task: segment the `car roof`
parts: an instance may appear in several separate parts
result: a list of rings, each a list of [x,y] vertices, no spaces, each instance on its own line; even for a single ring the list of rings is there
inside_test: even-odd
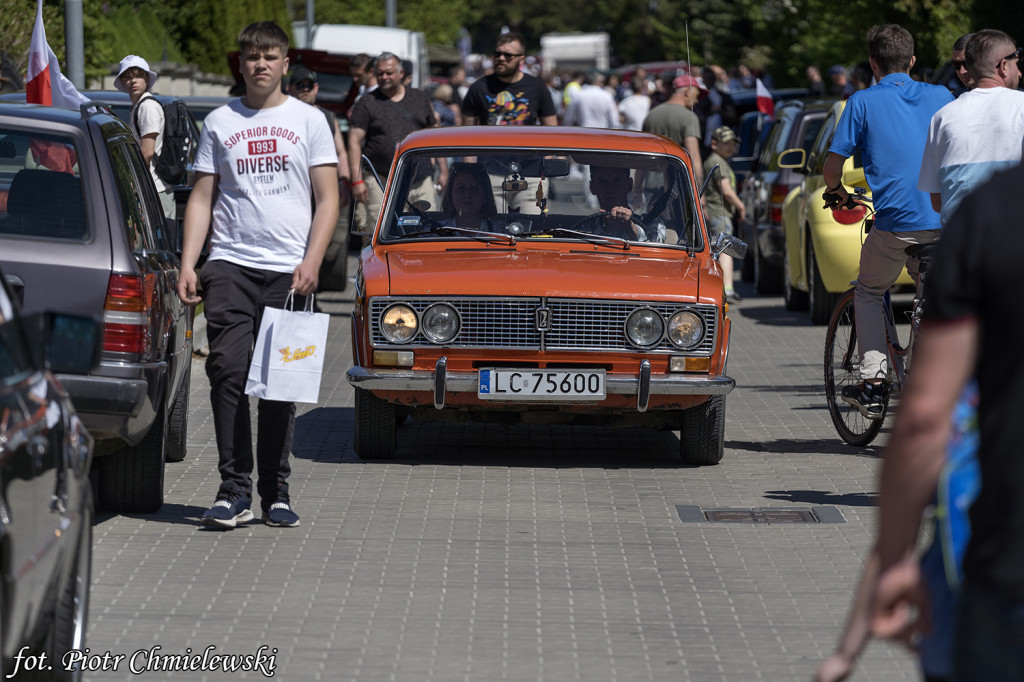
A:
[[[0,96],[0,116],[7,116],[55,123],[74,124],[79,123],[84,119],[80,109],[71,109],[46,105],[30,104],[19,102],[5,96]],[[116,119],[112,112],[108,113],[105,108],[98,110],[89,116],[90,121],[97,116],[109,116]]]
[[[436,147],[461,147],[512,148],[523,147],[588,149],[662,154],[667,153],[682,156],[680,147],[668,138],[649,133],[621,130],[551,126],[465,126],[426,129],[411,133],[400,144],[400,152]]]

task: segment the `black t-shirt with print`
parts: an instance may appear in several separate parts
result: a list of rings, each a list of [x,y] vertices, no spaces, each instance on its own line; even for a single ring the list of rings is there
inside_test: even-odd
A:
[[[1018,218],[1017,194],[1024,183],[1024,165],[994,175],[992,179],[964,198],[944,228],[925,281],[926,302],[922,334],[928,334],[928,327],[969,319],[977,321],[979,334],[975,371],[980,397],[978,414],[980,442],[977,456],[981,466],[981,492],[970,510],[972,536],[963,562],[966,577],[989,590],[1010,598],[1024,599],[1024,470],[1024,457],[1021,452],[1024,435],[1024,370],[1024,317],[1018,311],[1021,264],[1024,260],[1024,244]]]
[[[360,98],[353,107],[349,116],[350,128],[360,128],[366,132],[363,151],[384,182],[390,169],[396,143],[411,132],[433,126],[436,120],[432,104],[426,94],[416,89],[406,88],[402,101],[393,102],[377,88]]]
[[[495,125],[537,125],[542,117],[557,115],[550,93],[542,80],[524,73],[521,78],[513,83],[506,83],[493,74],[477,80],[470,87],[463,102],[463,115],[475,117],[480,124]]]

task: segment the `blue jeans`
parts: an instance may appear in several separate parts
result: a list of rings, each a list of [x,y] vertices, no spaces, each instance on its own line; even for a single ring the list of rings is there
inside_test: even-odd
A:
[[[967,580],[963,587],[961,607],[954,646],[954,671],[953,680],[957,682],[982,681],[987,682],[1018,682],[1024,679],[1024,600],[1009,599],[987,591]]]

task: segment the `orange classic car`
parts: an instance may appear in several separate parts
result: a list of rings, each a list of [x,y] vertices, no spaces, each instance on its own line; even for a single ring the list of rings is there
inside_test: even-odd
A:
[[[353,229],[368,239],[360,254],[352,325],[354,365],[346,376],[355,389],[355,449],[361,458],[389,458],[396,455],[396,427],[409,416],[419,420],[636,425],[681,431],[681,461],[692,464],[715,464],[723,455],[726,394],[735,386],[726,373],[730,326],[718,257],[723,252],[742,259],[746,245],[729,235],[709,242],[688,155],[669,139],[644,133],[576,128],[479,126],[428,130],[411,134],[397,146],[377,224]],[[379,182],[366,164],[365,181]]]

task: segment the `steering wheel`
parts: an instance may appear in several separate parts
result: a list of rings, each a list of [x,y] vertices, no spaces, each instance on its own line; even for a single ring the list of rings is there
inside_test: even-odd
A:
[[[610,213],[603,210],[587,216],[576,222],[570,229],[580,231],[581,227],[589,221],[596,220],[599,226],[603,227],[603,221],[600,220],[601,217],[610,217]],[[627,222],[635,223],[642,231],[646,238],[648,235],[648,227],[640,218],[637,213],[632,212]],[[627,238],[632,241],[638,239],[638,234]],[[594,232],[594,234],[604,234],[603,230],[600,232]],[[607,236],[618,236],[616,235],[604,235]]]

